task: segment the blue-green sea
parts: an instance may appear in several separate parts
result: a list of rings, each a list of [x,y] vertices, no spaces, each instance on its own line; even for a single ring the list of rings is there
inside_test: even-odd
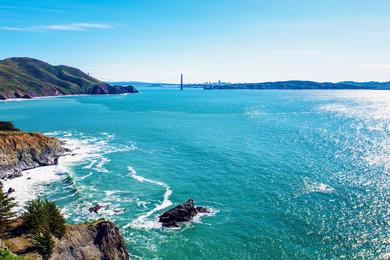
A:
[[[96,96],[75,96],[0,103],[0,120],[12,121],[20,129],[45,133],[79,145],[79,150],[85,153],[82,160],[67,165],[67,173],[54,182],[46,183],[39,194],[57,202],[70,222],[82,222],[102,217],[112,220],[120,227],[132,258],[153,259],[329,259],[344,258],[388,259],[390,255],[390,91],[321,91],[317,90],[285,91],[249,91],[245,90],[223,91],[183,90],[144,88],[139,94]],[[155,218],[165,210],[190,198],[194,199],[197,205],[209,207],[214,212],[174,230],[160,229]],[[106,206],[99,214],[89,213],[88,208],[98,203]]]

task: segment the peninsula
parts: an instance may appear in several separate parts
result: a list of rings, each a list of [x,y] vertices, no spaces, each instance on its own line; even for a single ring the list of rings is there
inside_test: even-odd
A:
[[[18,57],[5,59],[0,61],[0,100],[16,98],[22,98],[27,99],[36,97],[53,96],[73,95],[88,94],[92,95],[111,94],[138,93],[137,89],[132,86],[113,86],[96,79],[76,68],[63,65],[54,66],[40,60],[24,57]]]

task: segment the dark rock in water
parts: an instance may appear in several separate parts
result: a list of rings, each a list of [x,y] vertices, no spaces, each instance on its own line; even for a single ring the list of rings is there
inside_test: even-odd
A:
[[[94,206],[89,208],[89,210],[92,214],[92,212],[97,213],[98,213],[99,210],[105,207],[103,206],[98,204]]]
[[[196,207],[194,206],[194,202],[191,198],[188,201],[169,210],[162,214],[159,218],[159,222],[161,222],[164,227],[178,227],[178,222],[182,222],[189,221],[195,216],[199,213],[210,213],[210,210],[204,207]]]
[[[53,164],[56,165],[58,165],[58,158],[54,158]]]
[[[32,177],[27,177],[27,180],[30,180],[31,178]]]
[[[15,192],[15,188],[14,190],[12,187],[10,187],[7,192],[9,194]]]
[[[197,206],[196,209],[197,212],[200,213],[211,213],[210,209],[209,209],[205,207]]]
[[[3,187],[3,184],[0,180],[0,189],[4,188]]]

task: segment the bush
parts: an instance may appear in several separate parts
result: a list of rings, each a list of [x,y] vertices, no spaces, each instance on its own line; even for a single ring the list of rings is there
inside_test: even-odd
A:
[[[35,235],[39,235],[48,232],[52,235],[60,239],[65,235],[65,220],[60,211],[57,207],[54,202],[51,202],[46,199],[44,201],[38,198],[28,202],[25,208],[25,212],[22,214],[23,224],[26,229],[30,234]]]
[[[19,257],[15,255],[9,251],[4,249],[0,249],[0,259],[3,260],[27,260],[27,258],[21,257]]]
[[[48,230],[44,230],[42,233],[33,235],[32,238],[34,246],[36,247],[44,260],[48,260],[52,254],[55,244],[51,232]]]
[[[15,128],[13,124],[10,122],[8,122],[0,121],[0,130],[3,131],[19,131],[19,129]]]
[[[16,215],[15,214],[12,210],[15,205],[16,205],[13,200],[13,198],[9,197],[8,194],[4,194],[4,193],[1,188],[0,191],[0,227],[5,226],[6,222],[7,222],[12,218]]]

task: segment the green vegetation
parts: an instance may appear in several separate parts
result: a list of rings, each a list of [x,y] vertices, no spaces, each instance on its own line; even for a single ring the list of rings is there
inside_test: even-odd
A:
[[[4,193],[1,188],[0,191],[0,227],[4,227],[7,222],[12,218],[16,215],[15,214],[12,210],[15,205],[13,198],[9,197],[8,194],[4,194]]]
[[[36,235],[32,235],[33,243],[36,248],[37,248],[41,255],[44,260],[48,260],[52,254],[55,244],[54,240],[51,234],[48,230],[45,230],[41,233]]]
[[[25,208],[25,212],[22,214],[23,224],[30,234],[34,235],[38,235],[43,233],[47,231],[54,236],[60,239],[65,235],[65,220],[60,211],[57,207],[54,202],[51,202],[46,199],[44,200],[38,198],[28,202]]]
[[[54,241],[53,236],[60,239],[65,235],[65,220],[60,211],[53,201],[52,203],[46,199],[44,200],[38,198],[28,202],[25,208],[25,211],[22,215],[23,225],[27,231],[31,236],[34,245],[38,250],[44,259],[49,259],[53,251],[55,245]]]
[[[20,257],[13,254],[13,253],[8,250],[2,249],[0,247],[0,259],[3,260],[29,260],[28,258]]]
[[[88,90],[97,84],[103,83],[75,68],[64,66],[53,66],[47,63],[35,59],[27,58],[11,58],[0,61],[0,96],[4,93],[13,93],[15,92],[22,93],[22,98],[24,94],[28,96],[31,94],[38,95],[53,94],[56,92],[66,94],[80,94],[87,93]]]
[[[10,122],[6,122],[0,121],[0,131],[20,131],[19,129],[15,128],[13,124]]]

